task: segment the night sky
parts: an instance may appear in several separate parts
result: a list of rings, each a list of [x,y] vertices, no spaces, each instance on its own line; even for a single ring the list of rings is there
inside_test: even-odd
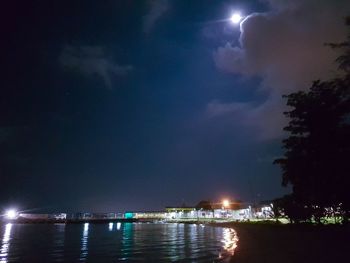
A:
[[[281,96],[300,89],[307,89],[314,79],[327,79],[335,74],[335,51],[324,46],[324,42],[335,42],[345,40],[346,32],[343,18],[350,12],[350,2],[339,0],[282,1],[278,0],[252,1],[170,0],[148,1],[135,0],[77,1],[5,1],[1,6],[0,81],[0,207],[16,206],[20,209],[37,208],[41,211],[96,211],[159,210],[168,205],[194,204],[203,199],[220,200],[224,197],[247,202],[267,200],[278,197],[288,192],[281,184],[281,170],[271,162],[281,154],[282,127],[287,123],[282,114],[286,109]],[[240,26],[232,24],[228,19],[236,10],[246,17]]]

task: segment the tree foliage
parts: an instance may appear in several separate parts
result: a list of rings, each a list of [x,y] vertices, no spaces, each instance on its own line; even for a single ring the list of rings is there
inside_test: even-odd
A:
[[[212,205],[210,201],[203,200],[201,201],[196,205],[196,209],[199,210],[213,210],[213,209]]]
[[[283,129],[289,133],[289,137],[283,140],[284,156],[273,163],[280,165],[283,171],[282,182],[284,186],[290,184],[293,188],[292,196],[287,201],[288,207],[293,207],[291,214],[298,222],[311,217],[319,222],[326,209],[333,207],[335,209],[341,207],[345,211],[344,216],[348,218],[350,207],[350,100],[350,34],[346,42],[335,44],[327,44],[333,48],[342,49],[342,55],[336,60],[339,64],[339,77],[325,81],[316,80],[308,91],[300,91],[284,96],[287,100],[287,105],[291,110],[284,113],[289,119],[289,124]],[[346,24],[350,25],[349,17]],[[293,214],[299,213],[299,218]]]

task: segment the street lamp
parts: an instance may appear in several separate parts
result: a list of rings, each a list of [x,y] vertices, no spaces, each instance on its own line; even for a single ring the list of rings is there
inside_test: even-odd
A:
[[[226,199],[222,201],[223,207],[225,208],[229,207],[230,204],[229,200]]]
[[[11,219],[16,219],[18,215],[17,211],[14,209],[10,209],[5,212],[5,217],[8,219],[13,220]]]

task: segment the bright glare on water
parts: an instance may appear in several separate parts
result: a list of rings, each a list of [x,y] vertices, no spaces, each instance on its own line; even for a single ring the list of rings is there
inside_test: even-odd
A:
[[[136,261],[143,262],[215,262],[225,259],[233,255],[238,241],[236,233],[233,229],[191,224],[139,224],[135,223],[83,224],[57,224],[53,225],[43,224],[8,224],[0,224],[1,245],[0,250],[0,263],[15,262],[132,262]]]

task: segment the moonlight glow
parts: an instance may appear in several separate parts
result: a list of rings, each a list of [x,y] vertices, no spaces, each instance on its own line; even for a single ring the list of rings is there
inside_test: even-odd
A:
[[[236,24],[240,23],[241,19],[242,21],[242,17],[239,13],[235,13],[230,17],[230,21],[234,24]]]

